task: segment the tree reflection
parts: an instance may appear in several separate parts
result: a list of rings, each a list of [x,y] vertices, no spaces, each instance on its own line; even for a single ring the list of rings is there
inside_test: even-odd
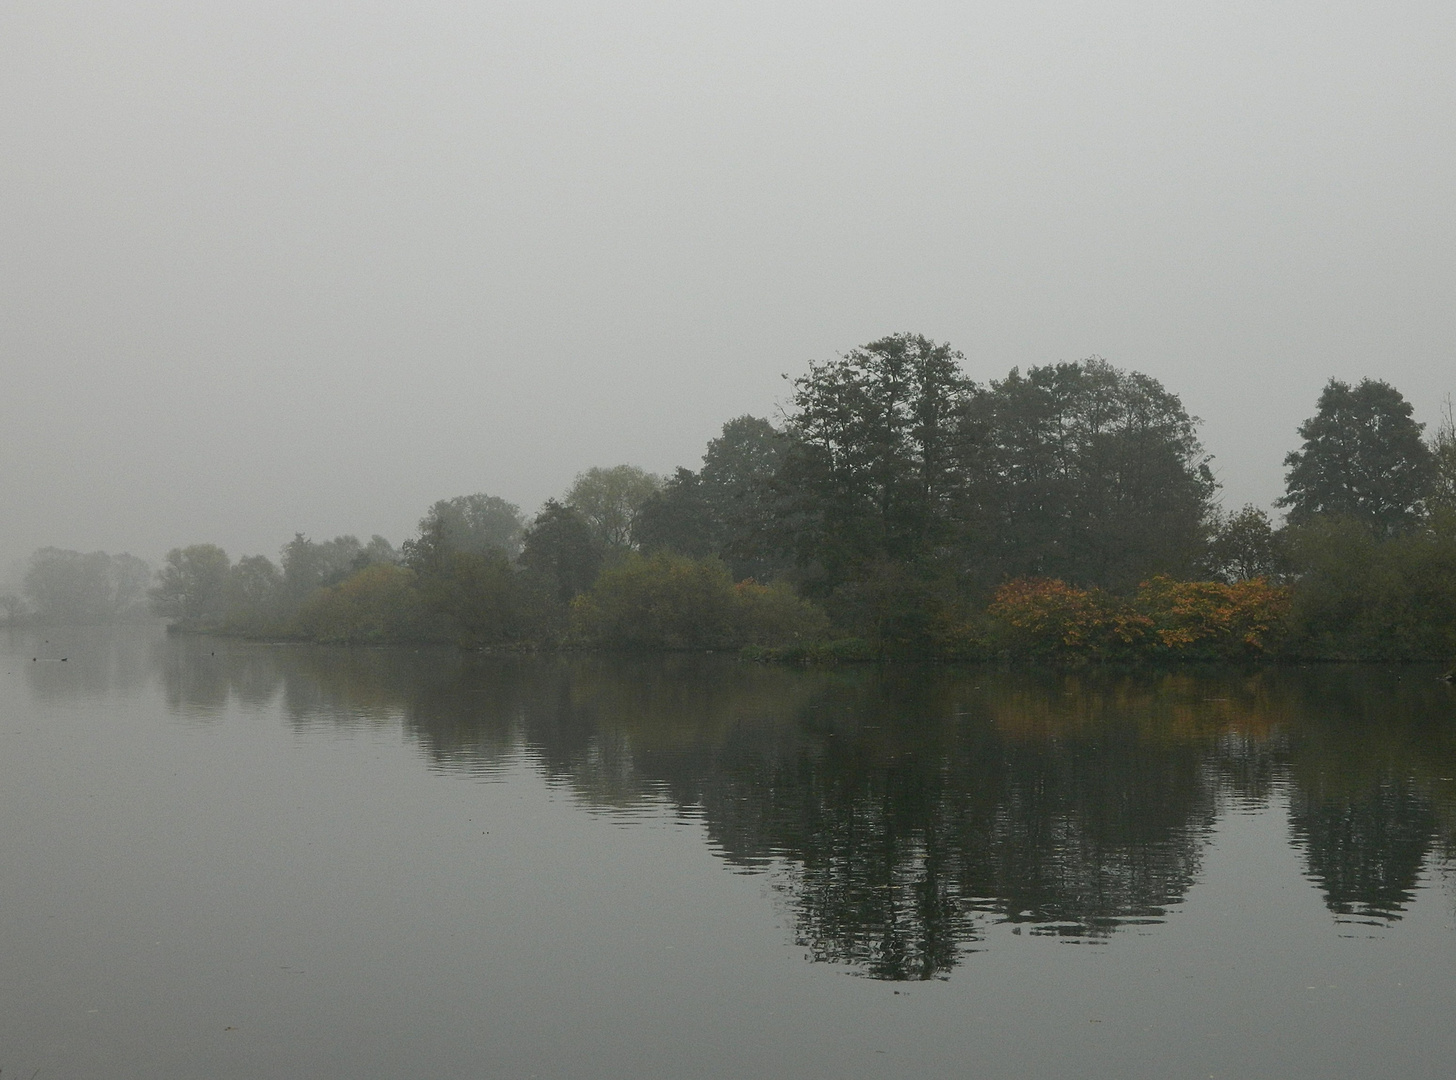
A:
[[[983,943],[988,923],[1009,921],[1041,934],[1097,939],[1127,924],[1160,921],[1198,879],[1203,852],[1223,807],[1288,801],[1292,835],[1331,911],[1341,916],[1393,920],[1408,906],[1433,853],[1456,849],[1456,695],[1433,678],[1360,669],[1068,674],[945,668],[787,669],[715,657],[487,656],[449,652],[249,646],[210,648],[198,639],[170,647],[160,666],[170,702],[181,711],[273,702],[296,727],[398,723],[434,767],[481,773],[522,763],[571,788],[589,806],[621,809],[662,802],[702,821],[715,850],[737,867],[770,873],[791,912],[795,938],[813,957],[884,979],[941,978]]]

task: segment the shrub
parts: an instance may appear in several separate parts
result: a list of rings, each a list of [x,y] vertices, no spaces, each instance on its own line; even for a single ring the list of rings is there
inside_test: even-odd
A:
[[[1145,651],[1152,622],[1125,602],[1098,589],[1084,590],[1055,579],[1020,578],[998,587],[987,610],[994,624],[993,640],[1012,656],[1045,659],[1081,658],[1103,660],[1135,657]]]
[[[1291,603],[1291,589],[1257,578],[1230,583],[1206,581],[1180,582],[1161,574],[1140,585],[1134,608],[1146,619],[1150,634],[1145,640],[1152,653],[1160,652],[1183,659],[1238,660],[1267,655],[1286,631]]]
[[[592,589],[572,602],[573,627],[578,636],[589,643],[625,648],[694,649],[732,648],[747,644],[778,645],[822,635],[828,629],[825,616],[782,584],[763,586],[749,580],[735,585],[723,563],[716,558],[694,559],[662,552],[646,557],[632,553],[616,565],[602,571]]]
[[[997,640],[1005,652],[1014,656],[1043,659],[1112,660],[1168,659],[1187,660],[1240,660],[1267,654],[1286,632],[1291,591],[1260,578],[1233,583],[1200,581],[1187,583],[1160,574],[1143,583],[1131,602],[1098,590],[1084,590],[1055,579],[1016,579],[998,589],[988,610],[997,628]]]
[[[420,627],[421,608],[414,571],[395,565],[382,563],[370,566],[353,574],[338,585],[317,590],[305,601],[296,618],[297,629],[305,636],[322,642],[363,643],[403,640],[417,635]]]
[[[1385,540],[1377,539],[1364,525],[1347,519],[1319,518],[1293,531],[1292,548],[1296,582],[1294,590],[1290,651],[1299,656],[1327,659],[1449,660],[1456,652],[1456,514],[1438,511],[1422,528]]]
[[[734,585],[734,602],[738,643],[775,647],[783,647],[820,641],[829,634],[829,620],[819,608],[797,595],[787,583],[779,582],[763,585],[749,579]]]

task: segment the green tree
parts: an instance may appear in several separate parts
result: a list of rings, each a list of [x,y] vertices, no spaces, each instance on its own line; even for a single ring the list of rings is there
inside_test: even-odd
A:
[[[1428,660],[1447,662],[1456,654],[1456,515],[1436,514],[1425,527],[1382,539],[1354,517],[1318,514],[1304,524],[1290,527],[1291,564],[1295,577],[1292,650],[1296,655],[1323,659]]]
[[[300,631],[314,641],[344,643],[373,643],[406,640],[420,637],[420,595],[415,586],[416,576],[413,571],[388,561],[379,561],[365,566],[337,585],[317,590],[304,605],[296,618]]]
[[[679,466],[660,488],[646,499],[633,520],[632,537],[634,546],[645,552],[664,550],[695,558],[719,553],[722,546],[722,527],[710,502],[699,473]]]
[[[1015,371],[975,397],[969,414],[967,440],[976,446],[979,553],[1005,577],[1037,576],[1126,591],[1153,573],[1190,574],[1198,562],[1216,484],[1196,432],[1197,420],[1186,413],[1180,400],[1149,375],[1123,371],[1097,358]]]
[[[403,542],[400,554],[401,561],[418,572],[427,572],[431,566],[442,564],[453,553],[485,553],[496,549],[512,559],[519,553],[525,520],[516,505],[498,497],[478,493],[436,502],[419,523],[419,538]]]
[[[563,502],[580,513],[598,542],[608,548],[626,548],[631,545],[634,520],[643,505],[661,486],[660,478],[635,466],[620,465],[610,468],[593,467],[578,475]]]
[[[1283,576],[1286,559],[1282,535],[1275,530],[1267,512],[1249,503],[1233,514],[1213,514],[1206,569],[1218,580],[1232,583],[1260,577],[1274,580]]]
[[[781,479],[788,499],[780,518],[781,545],[794,551],[802,565],[817,565],[828,584],[855,576],[855,568],[885,557],[900,562],[921,557],[952,538],[966,478],[962,415],[974,389],[959,369],[960,353],[919,335],[897,334],[868,344],[832,360],[811,363],[808,373],[795,381]]]
[[[578,597],[571,608],[576,632],[595,644],[618,648],[697,649],[733,648],[748,644],[777,646],[818,641],[827,631],[827,622],[819,609],[797,597],[785,583],[765,586],[745,581],[735,585],[723,563],[716,558],[693,559],[661,550],[648,557],[631,552],[615,565],[602,571],[592,589]]]
[[[264,555],[244,556],[229,570],[225,592],[226,622],[229,628],[244,633],[262,633],[278,629],[281,622],[284,602],[284,577],[277,566]]]
[[[519,561],[529,574],[544,585],[548,593],[564,603],[592,586],[602,565],[603,551],[580,512],[553,499],[547,501],[525,534],[523,548]]]
[[[1449,514],[1456,514],[1456,416],[1450,396],[1445,401],[1440,422],[1430,438],[1429,443],[1433,465],[1433,483],[1428,501],[1431,509]]]
[[[699,472],[680,467],[642,507],[633,525],[633,540],[642,551],[667,550],[696,558],[714,554],[722,558],[735,578],[771,578],[780,568],[769,556],[767,541],[782,501],[774,483],[789,439],[765,420],[745,415],[726,422],[720,435],[709,442]]]
[[[1365,379],[1355,386],[1332,378],[1321,393],[1316,414],[1298,428],[1304,446],[1286,455],[1286,493],[1276,504],[1287,509],[1290,524],[1301,525],[1320,515],[1346,516],[1366,526],[1377,536],[1386,537],[1404,532],[1422,519],[1434,477],[1432,455],[1422,438],[1422,426],[1413,419],[1411,406],[1395,388],[1384,381]]]
[[[400,556],[387,539],[375,533],[354,559],[352,565],[352,569],[359,570],[376,565],[392,565],[400,563]]]
[[[285,604],[295,609],[317,589],[339,583],[352,572],[364,549],[356,537],[351,535],[340,536],[328,541],[316,542],[297,532],[293,539],[281,549],[282,580],[282,594]]]
[[[501,549],[493,548],[483,551],[454,551],[418,576],[418,589],[429,636],[440,637],[466,647],[481,647],[506,644],[530,638],[536,630],[535,617],[537,613],[529,587]]]
[[[230,560],[224,550],[213,544],[198,544],[169,551],[156,583],[149,592],[154,612],[159,615],[176,619],[185,624],[197,626],[217,624],[225,617]]]

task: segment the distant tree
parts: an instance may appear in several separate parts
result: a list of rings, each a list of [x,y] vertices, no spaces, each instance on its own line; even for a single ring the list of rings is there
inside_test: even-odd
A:
[[[24,595],[39,617],[52,621],[102,621],[112,615],[111,558],[103,552],[84,553],[47,546],[33,553],[29,561],[23,583]]]
[[[1273,580],[1282,576],[1285,557],[1281,535],[1274,529],[1268,514],[1250,503],[1232,514],[1215,514],[1209,543],[1208,570],[1218,580],[1233,583],[1262,577]]]
[[[304,635],[318,642],[369,643],[409,640],[427,636],[420,624],[421,600],[413,571],[389,561],[379,561],[367,565],[336,586],[317,590],[298,613],[297,626]]]
[[[1354,387],[1332,378],[1321,393],[1316,413],[1297,429],[1304,442],[1302,448],[1286,455],[1286,493],[1276,504],[1287,509],[1290,523],[1297,526],[1321,515],[1345,516],[1361,523],[1379,537],[1398,535],[1422,519],[1435,474],[1431,451],[1422,439],[1422,426],[1412,418],[1412,407],[1394,387],[1384,381],[1364,379]]]
[[[794,594],[784,582],[767,587],[750,582],[734,583],[723,563],[715,558],[693,559],[661,550],[648,557],[629,552],[617,564],[602,571],[591,590],[575,599],[571,609],[575,631],[585,640],[613,648],[683,649],[734,648],[749,644],[776,646],[817,641],[824,636],[828,625],[823,613]]]
[[[874,341],[839,358],[811,364],[808,373],[795,381],[781,478],[790,500],[780,518],[786,545],[793,548],[802,564],[818,564],[831,582],[853,576],[856,567],[885,557],[899,561],[916,558],[952,538],[965,477],[960,417],[974,389],[959,369],[960,353],[918,335],[900,334]]]
[[[259,633],[278,628],[282,619],[284,600],[284,578],[278,567],[264,555],[242,557],[229,571],[226,589],[226,621],[231,628],[248,633]]]
[[[722,558],[734,577],[773,577],[776,567],[766,556],[767,539],[783,501],[774,483],[789,439],[764,419],[743,415],[725,423],[721,435],[709,441],[699,473],[681,467],[642,506],[633,524],[633,542],[643,551],[668,550],[697,559],[712,554]]]
[[[28,613],[28,607],[19,595],[10,592],[0,593],[0,614],[3,614],[5,623],[19,623]]]
[[[661,486],[660,478],[635,466],[620,465],[610,468],[591,468],[578,475],[563,502],[579,512],[596,540],[606,547],[625,548],[631,546],[633,525],[637,514],[644,504]]]
[[[975,397],[970,412],[968,441],[975,443],[981,548],[1003,575],[1058,578],[1080,585],[1127,591],[1153,573],[1187,574],[1197,565],[1216,484],[1196,432],[1197,419],[1189,416],[1178,397],[1145,374],[1123,371],[1096,357],[1079,362],[1016,370]]]
[[[601,567],[603,556],[602,548],[579,511],[549,499],[526,532],[519,562],[525,570],[543,584],[549,593],[564,603],[591,587]]]
[[[1450,514],[1456,514],[1456,417],[1450,396],[1445,401],[1440,422],[1430,437],[1429,443],[1433,464],[1433,482],[1428,502],[1432,510],[1437,510]]]
[[[393,565],[400,563],[400,555],[387,539],[375,533],[354,559],[352,568],[357,570],[376,565]]]
[[[297,532],[293,539],[281,549],[282,594],[286,604],[297,607],[316,589],[336,584],[349,575],[364,549],[356,537],[350,535],[340,536],[328,541],[316,542]]]
[[[215,623],[225,618],[230,559],[224,550],[212,544],[200,544],[170,550],[155,585],[149,592],[154,613],[196,625]]]
[[[401,545],[400,560],[418,572],[427,572],[431,566],[442,565],[449,555],[456,553],[485,553],[496,550],[511,558],[519,554],[524,521],[518,506],[496,496],[479,493],[436,502],[419,523],[420,536]]]
[[[646,552],[664,550],[695,558],[718,553],[722,545],[722,526],[708,498],[699,474],[679,466],[660,488],[646,499],[633,519],[632,538],[634,546]]]
[[[147,595],[152,575],[150,566],[145,560],[127,553],[111,556],[110,579],[113,616],[119,619],[135,618],[147,613]]]
[[[102,552],[83,553],[48,546],[33,553],[29,561],[23,584],[24,594],[36,615],[46,621],[106,622],[135,617],[143,612],[150,570],[143,560],[125,553],[115,556]]]

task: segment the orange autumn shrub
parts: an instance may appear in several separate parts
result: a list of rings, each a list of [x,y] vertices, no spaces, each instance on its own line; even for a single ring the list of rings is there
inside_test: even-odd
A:
[[[998,588],[988,609],[1001,651],[1010,656],[1039,659],[1093,661],[1120,660],[1243,660],[1267,655],[1283,635],[1290,607],[1290,589],[1258,579],[1230,584],[1218,582],[1184,582],[1160,575],[1142,584],[1131,602],[1095,589],[1085,590],[1054,579],[1016,579]]]
[[[1160,574],[1141,584],[1134,606],[1150,620],[1154,651],[1184,659],[1235,660],[1265,656],[1282,636],[1290,613],[1291,589],[1258,578],[1232,583],[1206,581],[1182,582]]]
[[[1132,659],[1144,652],[1150,624],[1146,617],[1119,599],[1100,590],[1084,590],[1055,579],[1022,579],[1007,582],[997,590],[987,610],[1004,651],[1015,656],[1049,659]]]

